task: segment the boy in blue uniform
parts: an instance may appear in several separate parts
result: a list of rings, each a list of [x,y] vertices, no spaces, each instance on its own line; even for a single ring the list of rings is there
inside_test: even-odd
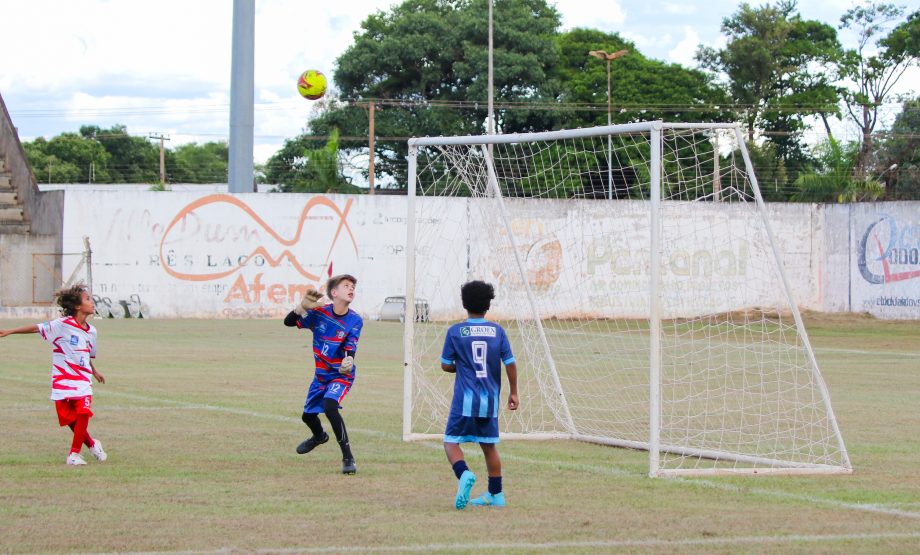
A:
[[[445,452],[459,482],[455,500],[455,508],[462,511],[467,505],[504,507],[506,503],[502,488],[501,462],[496,445],[499,441],[498,418],[501,381],[501,364],[505,365],[510,391],[507,403],[508,410],[516,410],[519,406],[515,360],[506,334],[502,327],[484,318],[495,295],[493,285],[480,281],[470,281],[461,287],[462,304],[468,313],[468,320],[453,326],[448,330],[441,358],[442,371],[456,373],[453,398],[444,439]],[[465,442],[479,443],[485,457],[489,479],[488,491],[470,502],[470,492],[477,478],[467,465],[460,444]]]
[[[354,382],[357,369],[354,360],[363,324],[362,318],[348,307],[354,299],[357,280],[352,275],[345,274],[332,277],[328,280],[326,290],[331,303],[324,304],[318,291],[310,291],[300,305],[287,315],[284,321],[285,326],[311,330],[313,334],[313,350],[315,365],[315,376],[308,390],[301,420],[312,430],[312,435],[296,447],[297,454],[306,454],[330,439],[319,420],[319,414],[324,413],[329,421],[341,449],[343,458],[342,474],[356,474],[356,467],[344,421],[339,412],[340,404]]]

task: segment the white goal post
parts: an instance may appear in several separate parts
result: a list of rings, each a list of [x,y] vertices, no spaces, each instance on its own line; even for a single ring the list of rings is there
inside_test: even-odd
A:
[[[500,413],[501,434],[504,439],[571,439],[649,450],[649,476],[736,473],[849,473],[852,468],[793,291],[740,128],[734,124],[678,124],[647,122],[531,134],[416,138],[409,140],[403,438],[407,440],[442,439],[452,395],[453,376],[440,371],[439,359],[447,327],[467,317],[460,303],[460,285],[475,278],[494,284],[497,294],[487,318],[500,322],[509,333],[517,361],[520,410]]]

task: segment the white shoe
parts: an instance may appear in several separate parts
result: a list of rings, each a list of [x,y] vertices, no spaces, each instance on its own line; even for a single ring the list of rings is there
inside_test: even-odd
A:
[[[66,465],[86,465],[86,462],[79,453],[70,453],[66,460]]]
[[[98,439],[94,441],[94,445],[89,449],[91,453],[98,461],[103,462],[107,459],[107,455],[102,446],[100,441]]]

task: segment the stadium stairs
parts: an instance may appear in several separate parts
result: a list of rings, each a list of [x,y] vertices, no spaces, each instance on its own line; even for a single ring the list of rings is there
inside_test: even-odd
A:
[[[33,312],[27,309],[49,306],[54,288],[60,285],[64,197],[63,191],[40,192],[37,183],[2,96],[0,96],[0,316],[27,317]],[[42,258],[42,263],[36,263],[37,258]]]

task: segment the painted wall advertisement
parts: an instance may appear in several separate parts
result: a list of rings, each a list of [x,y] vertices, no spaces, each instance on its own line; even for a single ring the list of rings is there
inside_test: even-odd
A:
[[[876,204],[854,205],[851,221],[851,235],[855,243],[852,252],[851,270],[852,310],[858,312],[867,312],[881,318],[892,319],[920,319],[920,206],[916,203],[878,203]]]
[[[360,280],[354,308],[368,318],[377,318],[387,297],[405,295],[407,197],[252,193],[235,195],[187,192],[81,191],[66,193],[64,225],[64,252],[82,252],[82,237],[88,236],[93,247],[93,292],[115,304],[136,294],[154,317],[246,318],[284,316],[309,288],[322,288],[329,274],[352,273]],[[769,205],[768,212],[794,298],[802,308],[820,310],[832,306],[887,318],[920,318],[920,203],[875,203],[827,213],[841,221],[833,229],[850,229],[850,241],[831,241],[817,228],[814,205]],[[648,304],[649,261],[646,206],[626,201],[612,205],[587,201],[539,201],[522,209],[509,221],[531,290],[539,293],[541,313],[563,317],[591,314],[618,317],[645,314]],[[702,309],[726,311],[752,306],[784,306],[785,293],[765,231],[751,207],[704,204],[663,214],[660,270],[665,317],[684,317]],[[453,318],[459,310],[458,287],[467,278],[492,280],[503,298],[527,294],[516,272],[514,252],[493,212],[481,211],[473,199],[420,199],[417,296],[426,298],[433,313]],[[823,271],[849,273],[849,282],[817,293]],[[827,264],[835,259],[850,260],[849,267]]]
[[[350,273],[359,278],[359,295],[352,307],[368,315],[377,314],[386,296],[403,294],[405,269],[405,200],[400,198],[334,195],[214,194],[138,192],[68,192],[65,203],[64,252],[82,252],[82,236],[89,236],[93,250],[93,292],[116,303],[137,294],[153,317],[280,317],[287,313],[309,288],[322,288],[329,274]]]

